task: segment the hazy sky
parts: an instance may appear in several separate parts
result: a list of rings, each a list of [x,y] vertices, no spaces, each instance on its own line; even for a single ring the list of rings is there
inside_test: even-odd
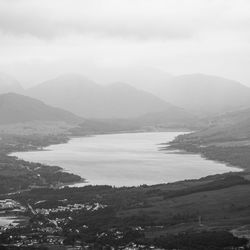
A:
[[[77,72],[86,75],[91,78],[101,70],[110,68],[149,67],[160,69],[172,74],[195,73],[199,72],[218,75],[238,80],[250,86],[250,0],[245,0],[0,0],[0,71],[8,73],[19,79],[28,86],[62,73]]]

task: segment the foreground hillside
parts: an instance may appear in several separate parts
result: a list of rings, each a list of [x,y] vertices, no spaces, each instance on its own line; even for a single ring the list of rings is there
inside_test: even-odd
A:
[[[26,212],[20,212],[19,216],[26,214],[30,221],[18,229],[9,228],[0,235],[1,244],[20,244],[27,245],[41,249],[46,244],[47,249],[64,245],[65,249],[69,249],[73,247],[85,247],[85,249],[150,249],[211,250],[232,249],[236,250],[243,249],[247,250],[247,244],[248,240],[242,237],[250,237],[249,228],[250,219],[249,208],[250,204],[249,193],[249,180],[239,175],[226,175],[222,176],[215,176],[194,180],[150,186],[116,188],[109,186],[90,186],[79,188],[47,189],[39,189],[1,197],[16,201],[26,208]]]

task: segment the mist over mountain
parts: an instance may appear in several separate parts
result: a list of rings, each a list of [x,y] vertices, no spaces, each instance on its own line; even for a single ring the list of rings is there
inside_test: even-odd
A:
[[[0,94],[9,92],[22,93],[24,91],[20,83],[15,79],[8,75],[4,73],[0,73]]]
[[[103,119],[123,119],[139,117],[150,114],[155,114],[150,118],[157,116],[161,113],[168,113],[167,119],[169,119],[170,110],[177,114],[176,107],[181,108],[189,113],[204,117],[211,116],[250,107],[250,89],[239,82],[215,76],[200,74],[195,74],[176,76],[172,76],[164,72],[156,70],[139,68],[133,70],[127,69],[121,69],[112,75],[113,71],[101,72],[96,78],[103,76],[104,82],[120,78],[123,81],[110,84],[99,84],[81,75],[73,74],[62,75],[58,77],[35,86],[29,89],[23,90],[19,82],[4,74],[0,74],[0,93],[6,93],[10,92],[21,93],[40,100],[50,105],[67,110],[75,114],[86,118]]]
[[[60,76],[54,79],[47,81],[27,90],[28,95],[41,100],[48,104],[68,110],[80,116],[88,118],[128,118],[135,117],[152,112],[161,112],[174,106],[147,92],[135,88],[125,83],[115,83],[108,85],[100,85],[82,76],[70,74],[71,75]]]
[[[82,119],[67,111],[49,106],[38,100],[25,96],[19,94],[12,93],[0,94],[0,124],[6,124],[27,122],[36,121],[61,121],[71,123],[76,123],[81,121]]]
[[[97,74],[91,73],[91,78],[95,79],[95,81],[102,83],[109,83],[122,81],[128,83],[133,86],[139,89],[149,92],[154,93],[156,89],[162,87],[169,79],[173,77],[172,75],[166,72],[156,68],[148,67],[127,67],[123,68],[111,68],[99,69]]]
[[[250,89],[239,82],[215,76],[200,74],[192,74],[188,75],[184,75],[173,77],[164,83],[157,83],[153,89],[152,93],[169,102],[177,106],[182,107],[189,111],[204,115],[212,115],[234,110],[244,107],[250,107]]]
[[[190,112],[205,116],[208,115],[213,115],[246,107],[250,107],[250,88],[236,81],[216,76],[201,74],[189,74],[177,76],[173,76],[163,71],[152,68],[137,68],[111,69],[101,70],[94,77],[100,82],[108,82],[121,81],[126,82],[137,88],[151,93],[159,97],[163,100],[176,106],[184,108]]]

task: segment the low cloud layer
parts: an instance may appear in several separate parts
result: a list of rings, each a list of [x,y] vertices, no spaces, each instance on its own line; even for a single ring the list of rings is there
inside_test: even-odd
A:
[[[136,67],[144,66],[158,68],[176,74],[198,72],[213,74],[217,74],[242,81],[246,83],[250,82],[250,76],[247,66],[250,50],[250,2],[246,0],[126,0],[6,0],[0,0],[0,65],[3,71],[14,74],[25,82],[39,81],[66,70],[89,74],[88,68],[96,69],[106,67]],[[34,76],[27,73],[32,70]],[[51,69],[51,65],[55,68],[54,73]]]
[[[115,0],[99,1],[95,0],[89,1],[81,1],[77,0],[71,1],[67,0],[57,1],[59,0],[50,1],[46,0],[40,1],[34,1],[30,0],[24,1],[12,1],[3,0],[0,4],[0,29],[3,33],[17,35],[30,35],[42,39],[51,38],[55,38],[59,36],[66,36],[72,34],[84,34],[126,38],[145,39],[155,38],[162,39],[183,38],[190,37],[193,31],[191,25],[192,20],[189,20],[187,7],[194,13],[189,4],[183,3],[185,6],[179,6],[170,2],[166,5],[163,1],[155,2],[146,0],[144,1],[126,1]],[[176,15],[178,12],[182,12],[182,20],[179,20]],[[199,18],[199,15],[193,18]]]

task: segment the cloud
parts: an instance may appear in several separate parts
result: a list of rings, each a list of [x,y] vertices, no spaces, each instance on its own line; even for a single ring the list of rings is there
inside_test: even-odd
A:
[[[193,6],[184,0],[180,0],[180,4],[176,4],[177,1],[168,0],[164,1],[160,0],[153,1],[149,0],[94,0],[90,1],[86,0],[81,1],[77,0],[55,0],[51,1],[45,0],[39,1],[35,0],[0,0],[0,31],[8,34],[23,35],[29,35],[41,38],[53,38],[70,34],[86,34],[100,36],[108,36],[122,38],[149,39],[155,38],[160,39],[177,39],[190,38],[193,34],[193,23],[202,15],[192,10]]]
[[[250,17],[248,9],[250,2],[246,0],[138,0],[36,0],[0,0],[0,31],[5,33],[19,36],[24,35],[28,35],[43,39],[50,39],[73,34],[97,36],[107,36],[116,38],[141,39],[189,39],[207,31],[222,30],[228,29],[235,32],[244,29],[246,32],[250,22]]]
[[[33,77],[32,82],[37,76],[45,77],[47,71],[50,77],[52,74],[55,67],[57,72],[76,69],[80,74],[89,65],[100,67],[123,67],[139,65],[157,67],[174,74],[198,72],[217,74],[230,78],[250,80],[250,74],[248,69],[250,52],[250,0],[245,0],[0,0],[0,67],[11,73],[20,72],[23,79],[29,78],[32,70]]]

